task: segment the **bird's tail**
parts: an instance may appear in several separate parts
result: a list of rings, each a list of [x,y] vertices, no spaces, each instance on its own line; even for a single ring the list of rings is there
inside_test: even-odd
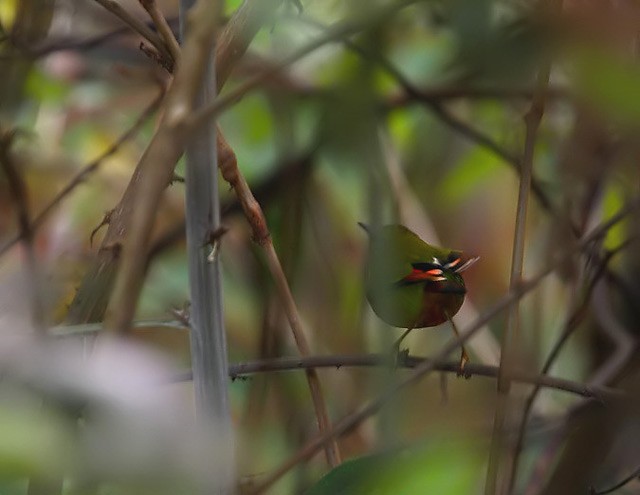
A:
[[[371,234],[371,230],[370,230],[369,226],[361,222],[357,222],[360,227],[366,232],[368,233],[366,234]]]

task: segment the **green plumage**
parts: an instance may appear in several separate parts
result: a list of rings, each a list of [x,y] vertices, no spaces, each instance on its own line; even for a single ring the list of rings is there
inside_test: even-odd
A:
[[[387,225],[376,231],[370,231],[367,227],[363,226],[370,236],[370,246],[366,280],[367,297],[375,313],[383,320],[391,325],[402,328],[419,328],[439,325],[457,313],[463,303],[466,291],[464,281],[455,268],[461,266],[462,252],[430,246],[403,225]],[[427,275],[432,272],[436,275]]]

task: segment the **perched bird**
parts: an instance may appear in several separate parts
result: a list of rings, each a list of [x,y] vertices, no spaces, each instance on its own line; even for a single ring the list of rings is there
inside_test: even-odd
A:
[[[369,235],[370,243],[366,277],[366,288],[367,298],[374,312],[387,323],[393,326],[407,329],[395,345],[399,350],[399,344],[410,331],[416,328],[434,327],[449,320],[457,336],[457,330],[451,318],[458,312],[464,301],[466,289],[461,273],[477,261],[479,257],[465,257],[462,252],[433,246],[425,242],[414,233],[402,225],[392,224],[373,230],[364,224],[358,223]],[[469,359],[463,346],[460,370]]]

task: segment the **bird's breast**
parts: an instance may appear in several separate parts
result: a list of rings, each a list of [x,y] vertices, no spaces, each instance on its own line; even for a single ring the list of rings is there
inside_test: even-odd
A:
[[[421,284],[416,284],[403,287],[395,287],[382,289],[378,287],[371,288],[367,295],[372,308],[377,315],[388,324],[401,328],[420,328],[437,326],[447,321],[447,315],[454,316],[462,305],[464,298],[464,292],[440,291],[433,291]]]

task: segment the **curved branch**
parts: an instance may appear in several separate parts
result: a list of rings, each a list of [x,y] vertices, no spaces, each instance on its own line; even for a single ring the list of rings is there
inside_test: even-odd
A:
[[[640,478],[640,466],[634,472],[619,482],[612,486],[606,489],[600,490],[591,489],[591,495],[606,495],[614,492],[618,490],[626,485],[635,479]]]

